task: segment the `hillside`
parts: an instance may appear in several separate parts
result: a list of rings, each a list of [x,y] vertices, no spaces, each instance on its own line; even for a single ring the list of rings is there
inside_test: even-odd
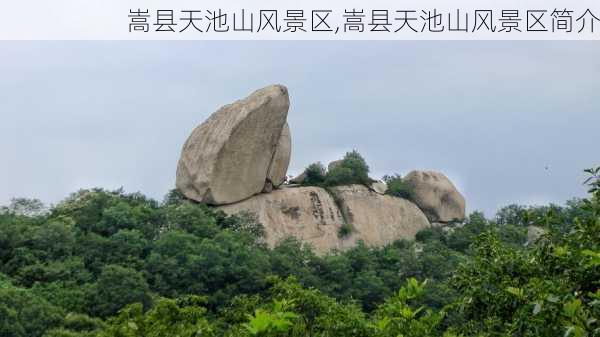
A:
[[[435,227],[421,230],[414,241],[401,240],[382,247],[358,246],[320,256],[294,239],[285,240],[271,250],[262,242],[263,228],[250,216],[228,216],[204,205],[190,202],[173,191],[160,203],[135,194],[97,189],[77,192],[55,206],[45,209],[39,202],[18,198],[0,214],[0,336],[9,336],[351,336],[597,336],[600,296],[598,285],[600,278],[600,182],[597,170],[591,171],[590,197],[564,206],[528,208],[513,205],[500,210],[492,221],[475,212],[464,221],[445,228]],[[527,239],[527,226],[543,227],[544,236]]]

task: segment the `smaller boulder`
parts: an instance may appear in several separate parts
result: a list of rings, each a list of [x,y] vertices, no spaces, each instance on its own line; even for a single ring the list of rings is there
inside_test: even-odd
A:
[[[412,191],[413,195],[412,200],[426,215],[430,222],[436,222],[447,223],[456,220],[463,220],[465,217],[465,199],[447,177],[442,173],[431,171],[412,171],[403,179],[406,184]]]
[[[290,179],[289,182],[291,184],[302,184],[306,179],[306,177],[307,175],[305,171],[299,175]]]

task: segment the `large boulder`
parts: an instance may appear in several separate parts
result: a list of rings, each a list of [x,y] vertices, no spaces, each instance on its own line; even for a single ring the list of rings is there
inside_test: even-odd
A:
[[[333,249],[345,249],[356,245],[360,239],[370,246],[381,246],[399,239],[412,239],[419,230],[430,226],[425,216],[416,205],[407,200],[378,194],[361,185],[333,187],[330,192],[320,187],[286,187],[267,194],[261,194],[238,203],[217,207],[230,215],[245,211],[254,212],[265,228],[267,244],[272,247],[285,238],[292,236],[313,246],[316,252],[323,254]],[[347,236],[340,235],[342,227],[353,228]]]
[[[413,203],[405,199],[379,194],[362,185],[347,185],[332,188],[346,222],[354,228],[350,239],[354,241],[361,240],[370,246],[382,246],[399,239],[414,239],[417,232],[431,226],[424,213]]]
[[[412,200],[426,215],[430,222],[446,223],[456,220],[463,220],[465,217],[465,199],[446,176],[442,173],[431,171],[412,171],[403,179],[406,184],[412,191],[413,195]]]
[[[246,98],[224,106],[214,113],[203,123],[193,130],[183,147],[177,170],[176,187],[188,198],[204,203],[216,205],[233,203],[245,199],[262,191],[267,181],[279,183],[289,162],[289,130],[284,134],[289,104],[288,90],[282,85],[272,85],[256,91]],[[282,144],[288,148],[278,151],[278,144]]]
[[[316,187],[299,187],[295,188],[283,188],[267,194],[261,194],[238,203],[217,207],[228,214],[234,214],[244,211],[248,211],[256,215],[265,228],[267,244],[272,247],[284,239],[291,236],[312,245],[317,252],[326,252],[333,248],[342,248],[342,243],[338,238],[338,232],[344,222],[342,215],[333,198],[326,190]]]

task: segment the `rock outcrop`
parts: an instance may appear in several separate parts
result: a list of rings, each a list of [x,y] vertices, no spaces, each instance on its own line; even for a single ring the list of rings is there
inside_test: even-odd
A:
[[[446,176],[442,173],[431,171],[412,171],[403,179],[406,184],[413,192],[413,201],[426,215],[430,222],[436,222],[445,223],[457,220],[463,220],[465,217],[465,199]]]
[[[379,194],[362,185],[337,186],[331,189],[337,201],[346,222],[352,225],[354,232],[350,238],[354,241],[363,240],[368,246],[382,246],[399,239],[414,239],[416,233],[422,229],[431,227],[424,213],[413,203],[405,199]]]
[[[298,187],[294,188],[283,188],[267,194],[261,194],[238,203],[217,207],[228,214],[235,214],[245,210],[256,214],[259,220],[264,226],[268,245],[272,247],[285,238],[292,236],[313,246],[317,252],[326,252],[333,248],[340,249],[344,247],[344,242],[338,238],[339,229],[344,223],[342,215],[333,198],[326,190],[316,187]]]
[[[235,204],[218,207],[229,215],[244,211],[254,212],[265,228],[267,242],[271,247],[289,236],[293,236],[304,242],[311,244],[318,253],[325,253],[333,249],[343,249],[355,246],[360,239],[370,246],[381,246],[401,238],[412,239],[419,230],[430,226],[425,216],[416,205],[407,200],[378,194],[361,185],[332,187],[331,193],[320,187],[295,187],[283,188],[268,194],[261,194]],[[345,225],[351,225],[352,231],[347,237],[340,237],[340,228]]]
[[[176,186],[186,197],[201,202],[214,205],[234,203],[259,193],[265,188],[265,184],[280,185],[285,177],[285,172],[289,163],[291,145],[289,130],[285,127],[289,104],[288,90],[282,85],[274,85],[256,91],[246,98],[224,106],[217,111],[193,131],[183,147],[177,170]]]
[[[193,130],[183,147],[177,169],[176,187],[187,198],[216,207],[231,215],[244,211],[254,213],[265,228],[267,243],[272,247],[282,240],[291,236],[313,246],[317,253],[324,254],[333,249],[341,250],[354,246],[360,241],[370,246],[382,246],[399,239],[413,239],[417,232],[434,224],[442,226],[453,220],[462,220],[465,215],[465,200],[447,177],[440,173],[425,171],[413,171],[403,179],[415,198],[411,201],[385,194],[388,187],[384,181],[374,181],[367,185],[352,185],[331,187],[297,186],[309,183],[314,172],[306,171],[286,182],[292,146],[290,129],[286,121],[290,102],[287,89],[280,85],[272,85],[256,91],[246,98],[224,106]],[[336,160],[328,164],[329,172],[342,164],[344,160]],[[326,176],[325,168],[319,165],[322,175]]]

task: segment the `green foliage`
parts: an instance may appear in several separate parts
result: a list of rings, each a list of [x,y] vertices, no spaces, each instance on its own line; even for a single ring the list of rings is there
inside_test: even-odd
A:
[[[36,211],[38,203],[23,201],[0,210],[0,336],[91,337],[120,336],[326,336],[483,337],[600,336],[600,169],[588,170],[590,198],[570,201],[564,206],[525,207],[512,205],[500,210],[494,220],[487,220],[482,213],[474,212],[464,222],[421,230],[414,241],[402,240],[377,249],[360,243],[353,248],[319,257],[310,247],[290,237],[269,250],[263,242],[264,228],[251,213],[231,216],[187,200],[174,190],[160,204],[139,194],[99,189],[80,191],[48,210]],[[332,181],[358,181],[365,178],[369,169],[357,153],[348,154],[348,162]],[[525,246],[527,226],[531,225],[543,227],[547,234],[535,244]],[[326,175],[318,184],[326,185]]]
[[[415,238],[416,241],[424,243],[435,241],[437,241],[441,242],[445,241],[445,234],[442,228],[440,227],[431,227],[420,230],[416,235]]]
[[[447,237],[447,245],[452,249],[462,252],[466,252],[469,248],[472,242],[481,234],[490,228],[490,224],[481,212],[475,212],[470,214],[464,224],[462,224],[454,228]]]
[[[452,282],[461,293],[461,297],[456,305],[463,313],[465,322],[463,333],[493,335],[502,332],[508,335],[533,336],[597,336],[600,331],[600,325],[596,318],[600,314],[597,300],[600,275],[597,257],[600,250],[600,204],[598,200],[598,191],[592,188],[592,198],[584,203],[587,212],[596,216],[574,219],[574,227],[568,234],[555,237],[551,240],[542,242],[529,250],[517,248],[502,244],[497,234],[493,232],[486,232],[478,237],[474,246],[475,253],[474,258],[461,266]],[[555,213],[549,212],[543,222],[548,223],[554,222]]]
[[[271,280],[273,284],[270,290],[271,306],[276,303],[285,301],[289,307],[287,310],[298,316],[292,329],[290,335],[295,336],[368,336],[368,323],[365,315],[361,312],[360,308],[353,303],[341,303],[317,290],[313,288],[304,288],[293,278],[289,278],[285,280],[276,278]]]
[[[188,201],[187,201],[174,205],[167,205],[165,210],[166,216],[166,230],[181,230],[192,234],[198,237],[213,237],[218,231],[216,220],[207,206],[194,204]]]
[[[343,239],[348,237],[353,233],[354,229],[353,225],[351,224],[349,224],[345,223],[347,224],[342,224],[338,231],[338,237]]]
[[[325,180],[326,171],[323,165],[319,162],[310,165],[306,168],[305,173],[305,178],[303,182],[304,185],[318,185],[322,184]]]
[[[265,237],[265,231],[263,225],[259,221],[257,215],[250,212],[243,211],[236,214],[227,216],[224,212],[220,211],[216,213],[217,224],[223,229],[229,229],[235,232],[248,234],[257,241],[259,241]]]
[[[159,225],[161,221],[158,205],[155,201],[150,200],[138,193],[126,194],[121,190],[109,192],[101,189],[94,189],[90,190],[82,190],[72,195],[52,209],[49,217],[60,219],[68,219],[73,222],[77,228],[85,232],[92,232],[104,236],[109,236],[121,229],[136,229],[143,233],[146,238],[150,239],[156,236],[160,229]]]
[[[293,301],[289,301],[284,299],[285,300],[274,300],[273,306],[272,310],[256,309],[253,315],[247,315],[249,321],[243,325],[250,334],[254,336],[262,336],[275,335],[279,333],[283,333],[289,331],[293,325],[294,321],[298,316],[292,312],[288,311],[293,305]]]
[[[20,216],[31,217],[36,217],[44,215],[47,211],[46,207],[39,199],[17,198],[12,198],[8,207],[0,207],[0,213],[8,213]]]
[[[377,336],[401,336],[412,337],[431,336],[436,333],[436,329],[443,317],[443,313],[436,312],[432,310],[428,310],[423,306],[416,308],[412,307],[409,302],[423,296],[426,281],[421,283],[414,278],[410,278],[405,285],[393,296],[386,300],[386,302],[378,308],[375,314],[376,319],[373,325],[377,332]]]
[[[355,149],[351,152],[347,152],[341,162],[328,172],[325,177],[324,184],[327,186],[332,186],[356,184],[368,185],[373,181],[368,177],[369,168],[364,159]]]
[[[132,269],[123,267],[116,265],[106,265],[103,269],[94,288],[91,293],[91,300],[95,305],[91,313],[103,317],[114,315],[127,304],[136,303],[142,303],[146,306],[150,304],[149,288],[147,283],[142,274]]]
[[[383,180],[387,185],[386,194],[405,199],[412,200],[414,192],[403,180],[399,174],[392,175],[384,175]]]
[[[308,166],[305,171],[306,176],[302,184],[309,186],[318,186],[329,187],[343,185],[360,184],[368,186],[373,180],[368,177],[369,168],[364,159],[355,149],[351,152],[347,152],[339,164],[327,172],[324,167],[320,162],[314,163]]]
[[[201,305],[205,302],[201,297],[194,296],[177,299],[158,299],[150,311],[144,312],[141,304],[134,304],[125,308],[115,317],[108,321],[108,327],[97,337],[160,337],[169,336],[192,337],[204,337],[215,336],[214,329],[205,317],[206,309]]]
[[[32,292],[28,289],[21,288],[5,283],[0,289],[0,336],[31,337],[35,337],[42,336],[45,331],[52,328],[57,327],[62,323],[62,319],[64,312],[61,308],[54,306]]]

